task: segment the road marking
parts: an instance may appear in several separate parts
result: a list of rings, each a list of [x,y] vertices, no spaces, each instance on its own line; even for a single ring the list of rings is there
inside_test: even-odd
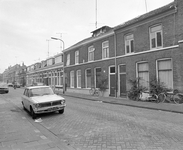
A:
[[[41,132],[37,129],[33,131],[37,132],[35,133],[39,133]]]
[[[47,137],[42,135],[43,136],[39,136],[43,139],[47,139]]]

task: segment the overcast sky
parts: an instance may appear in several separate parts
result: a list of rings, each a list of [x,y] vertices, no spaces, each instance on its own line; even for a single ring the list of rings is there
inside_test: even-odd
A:
[[[48,50],[49,52],[49,56],[53,56],[61,51],[60,45],[60,41],[55,40],[51,40],[51,37],[62,38],[65,44],[65,49],[80,41],[91,36],[91,32],[96,29],[95,25],[96,19],[96,0],[0,0],[0,73],[2,73],[8,66],[12,66],[16,64],[22,64],[22,61],[27,66],[48,58]],[[146,3],[147,5],[147,11],[150,11],[165,5],[173,1],[174,0],[140,0],[97,0],[97,26],[98,28],[105,25],[112,27],[116,26],[145,13],[146,13]],[[46,40],[50,40],[49,42]]]

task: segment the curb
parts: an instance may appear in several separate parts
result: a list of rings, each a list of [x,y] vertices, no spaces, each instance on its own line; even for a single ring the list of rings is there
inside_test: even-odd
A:
[[[161,111],[169,112],[183,114],[183,111],[178,111],[169,109],[159,108],[145,106],[139,105],[141,106],[132,104],[121,103],[109,101],[100,100],[98,97],[98,99],[94,99],[89,97],[85,97],[74,95],[66,94],[58,93],[59,95],[64,96],[64,95],[70,97],[80,98],[92,101],[101,101],[101,102],[110,104],[121,105],[133,107],[141,108],[154,110]]]

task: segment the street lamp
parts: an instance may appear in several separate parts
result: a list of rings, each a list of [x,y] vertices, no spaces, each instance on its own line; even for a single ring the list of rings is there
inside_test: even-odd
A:
[[[65,92],[65,79],[64,66],[64,52],[63,54],[63,95]],[[56,40],[58,40],[62,42],[63,46],[63,50],[64,50],[65,44],[63,40],[59,38],[51,37],[51,39]],[[62,51],[62,47],[60,45],[61,53]]]
[[[63,51],[65,46],[65,45],[63,40],[59,38],[51,37],[51,39],[56,40],[60,40],[63,44]],[[61,46],[60,47],[61,49]],[[62,52],[62,49],[61,50]]]

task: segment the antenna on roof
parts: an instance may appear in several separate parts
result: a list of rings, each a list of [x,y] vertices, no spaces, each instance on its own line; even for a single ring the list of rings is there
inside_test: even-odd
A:
[[[145,1],[146,12],[147,14],[147,4],[146,0]]]
[[[97,0],[96,1],[96,21],[95,26],[97,30]]]

